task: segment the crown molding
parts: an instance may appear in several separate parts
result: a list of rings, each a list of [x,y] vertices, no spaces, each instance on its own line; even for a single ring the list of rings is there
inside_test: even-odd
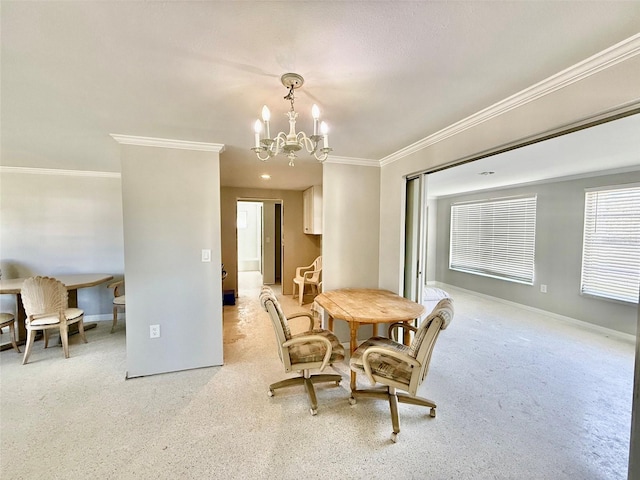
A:
[[[13,166],[0,166],[0,173],[14,173],[27,174],[44,175],[67,176],[87,177],[106,178],[120,178],[121,174],[117,172],[82,171],[78,170],[48,169],[50,168],[19,167]]]
[[[380,160],[380,166],[385,166],[398,160],[478,125],[524,105],[609,68],[640,54],[640,33],[629,38],[582,61],[536,84],[486,108],[427,137],[387,156]]]
[[[200,151],[207,151],[219,153],[223,152],[225,148],[224,144],[187,141],[180,140],[159,138],[134,136],[117,134],[110,134],[110,136],[120,144],[142,146],[165,148]]]
[[[344,164],[361,166],[376,167],[380,168],[380,164],[378,160],[350,157],[334,156],[330,156],[322,163]]]

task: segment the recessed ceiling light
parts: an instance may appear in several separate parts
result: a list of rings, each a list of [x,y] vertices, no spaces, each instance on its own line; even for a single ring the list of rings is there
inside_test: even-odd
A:
[[[485,171],[480,173],[478,174],[480,175],[485,175],[483,176],[492,175],[496,172],[492,171]]]
[[[272,177],[268,174],[263,174],[262,173],[261,178],[267,180],[271,178]]]

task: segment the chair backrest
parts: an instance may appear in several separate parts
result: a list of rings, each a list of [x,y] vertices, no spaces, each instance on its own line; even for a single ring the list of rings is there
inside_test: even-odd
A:
[[[314,261],[312,264],[313,268],[313,275],[309,278],[309,282],[310,281],[317,284],[320,280],[320,278],[322,270],[322,256],[318,256]]]
[[[46,313],[58,313],[65,310],[68,306],[68,292],[64,284],[55,278],[36,276],[25,279],[21,288],[21,293],[22,301],[27,317],[27,322],[29,322],[31,316]]]
[[[280,304],[271,288],[263,285],[260,296],[260,301],[263,307],[269,314],[278,338],[283,343],[291,338],[291,331],[286,316],[285,316]]]
[[[409,390],[410,394],[415,395],[417,388],[422,382],[427,375],[432,353],[437,339],[441,330],[447,328],[453,318],[454,312],[453,301],[450,297],[440,300],[429,316],[423,321],[418,329],[410,346],[410,355],[420,362],[422,368],[414,370],[410,383]]]
[[[284,314],[278,300],[271,288],[267,286],[263,286],[260,295],[260,302],[263,307],[269,314],[276,336],[278,347],[278,353],[287,370],[290,366],[290,359],[287,352],[285,354],[283,345],[287,340],[291,339],[291,333],[287,318]]]

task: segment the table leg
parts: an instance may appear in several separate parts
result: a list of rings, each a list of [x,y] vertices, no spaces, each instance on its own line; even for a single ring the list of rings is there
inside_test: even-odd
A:
[[[26,315],[22,301],[20,292],[16,296],[16,306],[18,329],[18,340],[17,338],[19,344],[26,342],[26,329],[25,325]]]
[[[70,308],[78,308],[77,289],[68,289],[68,304]],[[70,336],[79,333],[78,323],[73,324],[69,327],[68,334]],[[88,324],[85,322],[84,327],[85,332],[88,330],[93,329],[97,327],[97,323],[93,322]]]
[[[350,330],[350,354],[353,354],[357,347],[357,334],[359,323],[353,321],[349,322]],[[350,387],[352,392],[356,390],[356,373],[351,369]]]

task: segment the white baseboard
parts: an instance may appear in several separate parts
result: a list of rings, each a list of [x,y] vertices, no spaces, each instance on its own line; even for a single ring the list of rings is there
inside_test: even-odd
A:
[[[476,296],[492,300],[504,304],[516,307],[553,318],[557,320],[583,328],[593,330],[606,336],[613,337],[635,344],[637,336],[605,327],[581,320],[540,309],[489,295],[466,289],[460,287],[439,282],[428,282],[428,284],[446,290],[458,290]]]
[[[104,321],[113,322],[113,314],[98,314],[96,315],[84,315],[84,323],[91,322],[99,322]],[[118,321],[122,320],[126,320],[126,314],[118,314]]]

